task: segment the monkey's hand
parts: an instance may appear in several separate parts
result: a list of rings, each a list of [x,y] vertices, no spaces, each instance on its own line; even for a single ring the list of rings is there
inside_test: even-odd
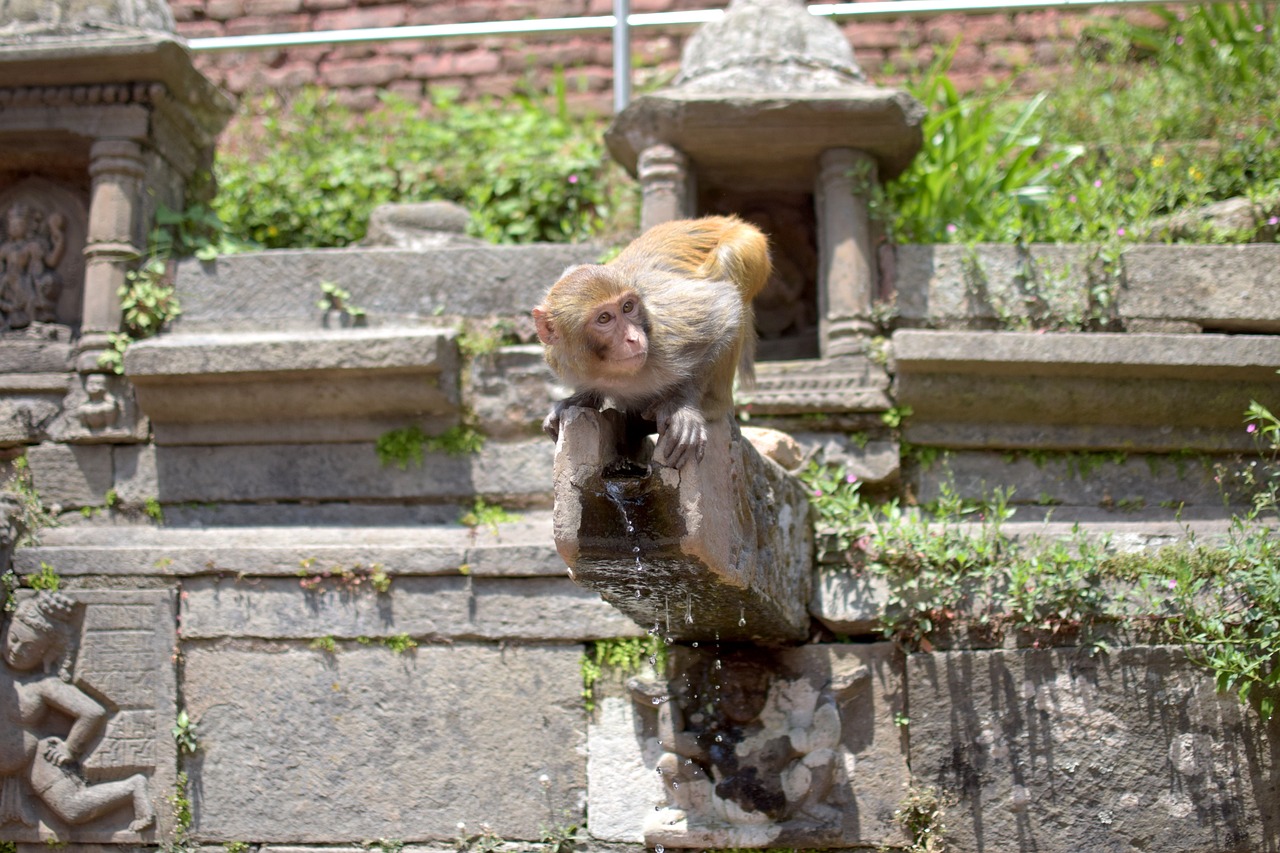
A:
[[[657,455],[672,467],[681,468],[692,459],[703,460],[708,434],[706,421],[698,407],[687,404],[663,404],[654,408],[652,416],[656,423],[659,436],[656,448]]]
[[[581,392],[559,401],[554,404],[552,410],[544,420],[542,426],[543,430],[553,441],[558,440],[561,421],[564,412],[571,407],[599,408],[601,404],[600,398],[594,392]]]

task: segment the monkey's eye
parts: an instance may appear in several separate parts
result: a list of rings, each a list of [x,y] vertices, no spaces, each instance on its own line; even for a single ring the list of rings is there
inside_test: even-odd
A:
[[[609,312],[602,312],[597,318],[596,322],[600,325],[608,325],[613,319],[613,315]]]
[[[623,314],[629,314],[633,312],[635,308],[635,303],[629,300],[623,304],[622,309]]]

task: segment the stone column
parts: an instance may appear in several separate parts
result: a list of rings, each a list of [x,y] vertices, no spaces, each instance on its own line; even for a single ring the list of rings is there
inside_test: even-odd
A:
[[[873,185],[877,178],[876,162],[870,155],[853,149],[839,148],[824,151],[820,157],[815,192],[819,255],[819,326],[821,355],[825,358],[864,352],[866,337],[876,330],[871,318],[871,301],[877,276],[866,187]]]
[[[121,320],[120,287],[125,284],[128,267],[143,251],[134,241],[140,206],[142,181],[145,175],[142,147],[137,141],[122,139],[99,139],[92,145],[90,167],[91,195],[85,253],[84,296],[81,338],[76,368],[81,372],[98,371],[97,357],[108,345],[107,334],[119,330]]]
[[[694,177],[687,158],[682,152],[670,145],[660,144],[648,147],[640,153],[637,165],[637,174],[642,190],[641,229],[645,230],[663,222],[694,216],[696,199]]]

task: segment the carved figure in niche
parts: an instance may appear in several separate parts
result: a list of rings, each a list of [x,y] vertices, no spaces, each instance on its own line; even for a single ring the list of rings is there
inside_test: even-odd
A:
[[[816,278],[817,261],[810,229],[793,210],[780,206],[773,210],[754,209],[744,213],[744,218],[769,236],[772,250],[773,272],[765,288],[756,299],[756,326],[761,338],[765,341],[804,334],[813,328],[816,306],[811,284]]]
[[[31,794],[67,824],[79,825],[131,804],[134,817],[128,828],[139,833],[155,824],[145,776],[139,773],[122,780],[89,784],[80,772],[79,763],[106,722],[107,712],[98,702],[71,683],[73,651],[69,630],[75,606],[71,599],[57,593],[43,592],[18,604],[0,640],[0,783],[0,827],[12,821],[32,827],[37,821],[31,809]],[[72,721],[64,736],[39,734],[56,724],[57,715],[64,715]]]
[[[836,748],[840,742],[841,724],[835,696],[815,689],[804,679],[773,679],[769,668],[748,658],[730,659],[712,671],[710,690],[684,689],[667,696],[661,694],[662,686],[634,680],[628,684],[634,700],[649,708],[658,700],[657,738],[664,751],[657,765],[671,806],[655,814],[647,831],[673,827],[683,822],[685,826],[722,824],[744,826],[787,821],[821,828],[838,825],[841,812],[827,803],[840,770]]]
[[[84,425],[91,431],[105,429],[115,425],[120,416],[120,405],[118,399],[108,390],[106,377],[101,374],[92,374],[84,379],[84,389],[88,399],[77,408],[76,413]]]
[[[54,322],[62,284],[56,268],[62,260],[66,248],[65,219],[61,213],[55,212],[46,217],[21,200],[10,207],[6,216],[7,239],[0,246],[0,312],[6,329],[22,329],[34,322]]]

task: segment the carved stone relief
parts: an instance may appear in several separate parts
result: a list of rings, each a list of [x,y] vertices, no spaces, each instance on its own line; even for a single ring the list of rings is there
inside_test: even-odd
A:
[[[148,432],[147,419],[139,412],[131,386],[123,377],[104,374],[89,374],[72,377],[69,391],[62,405],[62,413],[51,425],[48,430],[50,437],[58,441],[79,444],[146,440]]]
[[[0,633],[0,840],[99,843],[152,841],[156,838],[158,806],[172,790],[175,762],[171,740],[165,736],[165,721],[173,721],[173,681],[164,643],[171,649],[172,629],[164,630],[165,616],[172,625],[172,606],[168,592],[83,591],[72,596],[46,591],[21,598]]]
[[[47,324],[78,325],[83,287],[83,253],[87,220],[85,206],[77,193],[46,179],[32,177],[19,182],[0,193],[0,330],[7,335],[14,332],[44,336],[41,328]]]
[[[671,680],[661,682],[631,681],[627,686],[639,714],[660,749],[654,768],[664,786],[665,800],[643,822],[645,844],[681,847],[835,846],[892,840],[865,812],[872,805],[852,771],[865,755],[869,766],[883,765],[889,776],[907,778],[900,748],[883,737],[879,715],[887,716],[881,684],[888,661],[880,655],[831,655],[820,651],[704,650],[682,648],[673,652]],[[880,745],[868,752],[878,733]]]

